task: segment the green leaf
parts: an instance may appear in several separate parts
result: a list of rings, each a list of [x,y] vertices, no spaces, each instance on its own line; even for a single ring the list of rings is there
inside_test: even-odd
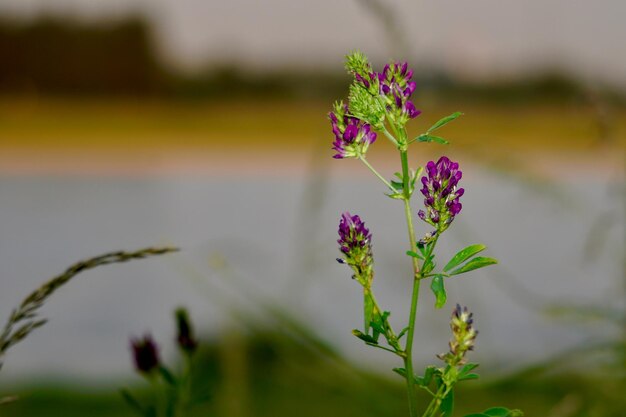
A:
[[[480,375],[473,373],[470,372],[479,366],[479,365],[475,363],[467,363],[459,372],[457,381],[461,381],[465,380],[478,379]]]
[[[467,247],[456,253],[450,260],[443,269],[444,273],[464,262],[478,253],[486,249],[486,246],[481,244],[476,244]]]
[[[428,129],[427,132],[428,133],[432,132],[440,128],[459,117],[460,116],[464,114],[460,112],[455,112],[439,120]]]
[[[359,330],[355,329],[352,332],[353,335],[367,343],[377,344],[377,340],[371,336],[363,333]]]
[[[464,265],[449,273],[449,275],[456,275],[464,273],[498,263],[496,259],[485,257],[477,257],[472,259]]]
[[[434,375],[439,371],[436,367],[432,366],[428,366],[425,370],[424,376],[420,377],[416,376],[415,379],[418,384],[418,385],[426,387],[430,385],[431,382]]]
[[[404,193],[402,192],[398,192],[396,193],[391,193],[387,194],[387,192],[385,195],[393,199],[396,199],[400,200],[404,199]]]
[[[454,391],[451,390],[446,397],[443,398],[440,406],[440,410],[442,413],[442,417],[451,417],[453,413],[454,407]]]
[[[423,259],[423,257],[415,252],[413,251],[407,251],[406,254],[407,255],[411,257],[417,258],[419,259]]]
[[[378,333],[380,334],[384,334],[385,332],[385,330],[382,325],[375,320],[374,320],[370,322],[371,327]]]
[[[407,327],[403,328],[397,336],[397,339],[400,340],[406,333],[409,329],[408,325]]]
[[[469,363],[465,365],[461,369],[459,373],[461,375],[462,375],[466,374],[475,369],[480,365],[476,363]]]
[[[510,410],[504,407],[495,407],[487,409],[483,413],[484,415],[492,417],[518,417],[523,416],[523,412],[519,410]]]
[[[397,373],[398,374],[404,378],[406,378],[406,369],[404,368],[393,368],[393,372]]]
[[[398,191],[403,191],[403,183],[399,182],[398,182],[391,180],[391,182],[390,182],[394,189]]]
[[[436,297],[436,302],[435,307],[440,308],[444,306],[447,298],[447,295],[444,286],[443,275],[435,275],[432,280],[430,288]]]
[[[445,139],[441,137],[427,134],[421,134],[415,139],[421,142],[435,142],[441,144],[442,144],[446,145],[450,143]]]

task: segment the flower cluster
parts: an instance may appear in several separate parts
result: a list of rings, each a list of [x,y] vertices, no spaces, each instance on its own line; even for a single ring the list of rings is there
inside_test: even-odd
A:
[[[443,232],[460,212],[462,208],[459,198],[464,194],[464,188],[457,188],[458,183],[462,177],[462,171],[459,170],[459,164],[451,160],[443,155],[437,162],[429,161],[426,166],[427,176],[422,177],[421,180],[423,187],[421,191],[425,198],[424,201],[427,211],[419,210],[418,215],[424,221],[436,227],[439,233]]]
[[[351,215],[348,211],[342,214],[338,230],[339,237],[338,241],[340,250],[345,257],[336,259],[341,263],[345,263],[352,267],[355,273],[354,278],[358,280],[362,283],[370,282],[373,276],[372,268],[373,266],[373,260],[371,240],[371,234],[369,230],[365,225],[358,215]]]
[[[380,93],[384,98],[388,109],[401,124],[405,124],[408,120],[416,117],[421,113],[409,99],[415,90],[416,86],[415,82],[411,80],[413,74],[412,70],[408,69],[408,63],[399,63],[387,64],[384,68],[382,72],[378,74]]]
[[[334,112],[330,112],[328,116],[331,122],[333,132],[336,137],[332,147],[337,153],[333,156],[336,160],[351,157],[356,158],[365,154],[370,144],[374,143],[377,137],[376,133],[372,131],[370,125],[354,117],[348,116],[348,107],[342,102],[337,102],[335,106]]]
[[[150,335],[145,335],[143,339],[131,339],[131,345],[135,367],[141,373],[149,374],[159,366],[160,362],[158,355],[158,349],[156,344]]]
[[[376,135],[375,131],[385,131],[385,119],[389,122],[394,130],[404,127],[408,120],[416,117],[421,113],[410,99],[416,87],[416,82],[412,81],[413,71],[408,68],[408,64],[397,62],[386,65],[381,73],[373,70],[365,55],[357,51],[347,56],[346,65],[348,72],[354,76],[354,81],[350,87],[349,102],[346,106],[343,102],[336,103],[333,111],[329,115],[335,137],[333,148],[336,152],[334,158],[360,157],[364,155],[369,145],[375,141]]]
[[[469,312],[467,307],[462,308],[458,303],[452,314],[450,325],[453,334],[453,338],[449,343],[450,352],[443,354],[437,356],[451,366],[462,365],[465,363],[465,355],[467,351],[472,351],[478,331],[473,328],[473,313]]]

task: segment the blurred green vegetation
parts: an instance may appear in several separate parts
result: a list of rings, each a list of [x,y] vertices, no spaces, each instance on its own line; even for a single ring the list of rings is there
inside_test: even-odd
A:
[[[194,408],[191,416],[263,417],[300,416],[395,417],[407,414],[404,383],[393,373],[383,376],[364,371],[350,364],[332,352],[321,352],[306,342],[280,332],[259,331],[245,335],[231,335],[218,343],[205,345],[196,364],[194,376],[195,397],[209,400]],[[626,403],[624,382],[610,374],[585,376],[580,370],[554,374],[545,373],[548,368],[537,367],[517,374],[485,381],[480,380],[462,384],[457,396],[456,416],[487,408],[495,402],[502,405],[523,409],[527,416],[558,417],[621,417]],[[18,401],[3,406],[1,410],[3,416],[134,416],[114,389],[86,389],[73,385],[50,384],[22,388],[17,394],[21,397]],[[145,399],[151,398],[144,385],[136,385],[135,390]]]

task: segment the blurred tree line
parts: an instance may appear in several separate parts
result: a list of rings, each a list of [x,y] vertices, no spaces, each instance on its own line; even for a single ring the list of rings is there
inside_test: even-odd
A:
[[[115,95],[144,97],[193,98],[258,95],[288,98],[332,98],[344,94],[347,77],[340,72],[322,72],[311,69],[281,70],[268,73],[245,72],[236,65],[217,60],[207,62],[206,68],[192,75],[185,74],[164,63],[160,58],[151,35],[151,28],[145,19],[133,17],[95,23],[82,23],[72,19],[57,17],[47,17],[31,21],[0,20],[0,95],[28,94],[66,96],[106,96]],[[436,90],[439,95],[459,96],[502,101],[548,98],[559,99],[577,97],[585,94],[580,84],[556,72],[513,81],[473,84],[461,83],[440,71],[423,71],[416,78],[422,90]]]

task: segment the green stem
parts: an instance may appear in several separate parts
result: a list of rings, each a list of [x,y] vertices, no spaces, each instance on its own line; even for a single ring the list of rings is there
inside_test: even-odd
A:
[[[415,328],[415,320],[419,296],[420,284],[419,276],[420,272],[418,258],[412,258],[413,268],[413,285],[409,323],[405,348],[404,350],[406,355],[404,359],[405,366],[409,405],[410,417],[417,417],[417,404],[412,357],[412,352]],[[415,234],[413,224],[410,203],[409,174],[407,150],[400,150],[401,157],[403,180],[404,198],[405,214],[408,231],[410,247],[411,251],[415,250],[416,244]]]
[[[389,345],[395,349],[393,350],[387,349],[383,347],[376,345],[372,345],[378,347],[383,349],[388,350],[404,358],[404,351],[400,347],[398,343],[398,338],[390,323],[387,320],[386,327],[389,331],[384,335]],[[371,299],[378,314],[382,314],[382,311],[379,306],[377,300],[372,291],[370,287],[368,291]]]
[[[366,166],[369,170],[377,176],[391,191],[395,193],[397,191],[379,172],[366,160],[364,156],[360,155],[359,158]]]
[[[397,147],[398,145],[398,143],[396,139],[387,129],[383,124],[382,129],[382,131],[387,138]]]
[[[180,383],[177,388],[179,391],[177,396],[176,413],[176,417],[182,417],[186,415],[189,405],[191,394],[191,372],[192,368],[191,363],[192,357],[192,353],[188,352],[183,352],[184,360],[184,368]]]
[[[442,395],[444,391],[446,385],[442,385],[437,392],[429,405],[422,416],[423,417],[430,417],[434,415],[439,407],[443,397],[446,395]]]

